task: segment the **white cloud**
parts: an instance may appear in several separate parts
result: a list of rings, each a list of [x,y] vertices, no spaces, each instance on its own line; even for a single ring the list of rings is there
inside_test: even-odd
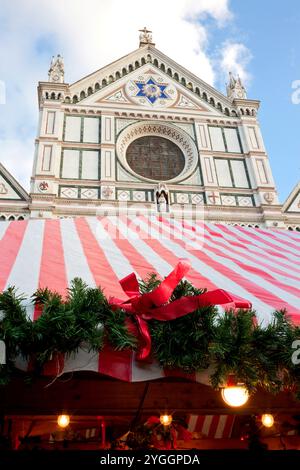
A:
[[[0,159],[25,185],[28,190],[31,163],[33,159],[33,143],[37,127],[38,115],[36,89],[37,82],[47,80],[47,73],[52,54],[61,53],[65,58],[66,81],[71,83],[128,53],[138,47],[138,29],[146,26],[153,30],[153,37],[159,49],[212,85],[216,81],[218,69],[207,52],[213,36],[206,23],[207,18],[216,27],[224,27],[232,21],[233,15],[229,7],[229,0],[153,0],[149,2],[141,2],[137,0],[17,0],[1,0],[0,29],[0,46],[1,50],[0,79],[6,84],[6,103],[0,106]],[[228,69],[229,64],[234,64],[233,72],[238,69],[241,76],[245,75],[244,68],[247,64],[244,44],[229,44],[224,48],[221,63],[222,70]]]
[[[252,57],[251,53],[245,45],[241,43],[234,43],[229,41],[224,43],[222,47],[220,53],[221,57],[220,64],[223,72],[227,77],[229,72],[231,72],[235,75],[239,75],[242,80],[245,84],[249,83],[251,76],[247,71],[247,67]]]

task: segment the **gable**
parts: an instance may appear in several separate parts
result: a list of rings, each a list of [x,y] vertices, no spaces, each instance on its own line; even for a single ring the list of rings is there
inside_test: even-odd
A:
[[[295,213],[295,212],[300,214],[300,183],[298,183],[289,196],[286,201],[283,205],[283,212],[286,213]]]
[[[224,115],[222,113],[196,95],[165,73],[155,67],[151,64],[146,64],[137,70],[133,71],[129,74],[119,80],[108,85],[87,97],[80,102],[84,105],[107,107],[139,107],[149,111],[160,110],[181,111],[200,112],[213,115],[219,117]]]
[[[5,168],[0,163],[0,200],[27,200],[29,196],[26,192]]]
[[[161,80],[161,84],[166,84],[172,88],[178,90],[176,106],[180,109],[203,110],[218,117],[231,116],[236,116],[235,108],[230,100],[221,93],[194,75],[152,46],[143,46],[124,57],[76,82],[69,87],[70,96],[65,101],[85,105],[106,104],[104,103],[132,104],[136,106],[135,94],[139,92],[137,82],[142,81],[141,77],[152,79]],[[161,97],[153,102],[140,95],[138,106],[147,107],[152,110],[161,106],[166,107],[174,105],[175,101],[168,93],[168,98]],[[130,91],[128,82],[136,82]],[[144,103],[141,98],[146,99]]]

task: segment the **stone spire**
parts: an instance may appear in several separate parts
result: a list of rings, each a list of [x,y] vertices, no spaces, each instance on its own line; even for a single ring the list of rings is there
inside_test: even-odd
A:
[[[245,99],[247,98],[246,91],[245,87],[243,85],[241,80],[239,76],[238,75],[236,79],[230,71],[229,73],[229,82],[226,87],[227,91],[227,97],[232,100],[237,99]]]
[[[64,83],[64,62],[62,57],[58,54],[56,58],[53,56],[51,61],[50,68],[48,72],[48,80],[49,82],[58,83]]]
[[[139,47],[141,47],[148,44],[155,46],[155,45],[152,40],[152,31],[148,30],[145,26],[144,28],[138,31],[140,32],[139,39]]]

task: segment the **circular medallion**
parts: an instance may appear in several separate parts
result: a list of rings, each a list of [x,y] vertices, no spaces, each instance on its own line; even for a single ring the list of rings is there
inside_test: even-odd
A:
[[[157,107],[168,107],[175,103],[177,96],[176,88],[172,84],[167,82],[163,77],[156,73],[146,73],[146,74],[138,76],[136,80],[130,80],[126,85],[126,92],[128,96],[133,102],[144,106]]]

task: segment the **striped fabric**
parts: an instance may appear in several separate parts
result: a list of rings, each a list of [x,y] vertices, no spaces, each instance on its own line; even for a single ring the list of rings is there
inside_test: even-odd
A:
[[[192,265],[187,277],[195,286],[210,289],[221,288],[250,301],[257,312],[258,321],[268,323],[272,310],[286,308],[296,323],[300,323],[300,233],[266,229],[256,229],[178,220],[166,217],[126,216],[105,216],[97,218],[80,218],[56,220],[35,220],[0,223],[0,291],[12,284],[29,297],[39,287],[47,287],[63,294],[73,277],[80,277],[92,286],[101,285],[107,296],[126,297],[119,284],[120,279],[132,272],[141,278],[154,271],[163,276],[167,275],[181,258],[188,258]],[[53,364],[55,374],[62,371],[87,370],[97,371],[121,379],[131,381],[149,380],[165,376],[165,372],[154,363],[141,366],[135,362],[134,355],[129,352],[115,352],[105,349],[100,355],[81,350],[75,358],[68,358],[61,364],[57,362]],[[29,316],[35,318],[38,313],[30,303],[27,307]],[[207,375],[201,374],[193,379],[207,383]]]
[[[190,415],[188,419],[188,431],[195,433],[200,434],[202,438],[230,438],[232,433],[233,426],[235,419],[235,415]]]

